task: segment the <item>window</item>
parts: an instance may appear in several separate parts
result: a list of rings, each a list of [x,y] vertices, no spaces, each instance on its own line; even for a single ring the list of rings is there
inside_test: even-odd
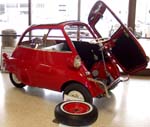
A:
[[[54,29],[50,30],[50,31],[46,36],[45,34],[44,41],[44,48],[41,50],[52,51],[57,51],[62,52],[67,51],[71,51],[67,43],[66,38],[65,38],[63,33],[62,30],[58,29]]]
[[[55,29],[34,29],[34,30],[27,32],[25,36],[21,42],[20,45],[21,46],[29,48],[32,48],[44,51],[70,51],[69,47],[63,34],[61,30]]]
[[[22,34],[23,31],[27,28],[28,24],[28,14],[23,14],[27,12],[28,7],[25,8],[26,5],[28,5],[28,0],[24,0],[23,2],[19,1],[13,2],[15,1],[6,1],[0,4],[0,31],[7,29],[14,29],[17,33],[18,34]]]
[[[137,1],[136,16],[135,27],[136,33],[139,37],[146,38],[150,38],[150,1],[148,0],[139,0]]]
[[[20,7],[19,5],[20,9],[19,7],[20,11],[20,15],[28,15],[28,4],[26,3],[20,3]]]
[[[68,20],[77,20],[77,18],[78,0],[41,0],[43,1],[32,0],[32,24],[50,23],[56,23]]]
[[[124,23],[125,24],[127,24],[128,10],[128,4],[129,0],[106,0],[103,2],[107,3],[107,4],[117,15]],[[97,1],[98,0],[81,0],[81,21],[83,21],[87,23],[88,16],[90,11],[92,7]]]
[[[150,1],[148,0],[138,0],[137,2],[136,9],[136,13],[135,28],[135,33],[138,38],[139,36],[139,40],[146,53],[147,56],[150,57],[150,49],[149,51],[150,44]],[[150,68],[150,61],[147,67],[148,68]]]
[[[30,48],[38,48],[35,46],[39,45],[37,46],[42,46],[43,44],[43,40],[44,34],[45,36],[48,32],[48,29],[36,29],[34,30],[28,31],[25,35],[23,39],[20,44],[20,46],[22,46]]]
[[[81,21],[83,21],[87,23],[88,23],[88,16],[92,7],[97,0],[81,0],[81,13],[80,11],[81,15],[81,18],[80,16]]]
[[[96,28],[102,37],[103,38],[108,38],[116,32],[120,26],[119,22],[115,19],[113,15],[107,10],[105,10],[105,11],[102,18],[97,22],[96,27]]]
[[[0,4],[0,15],[4,14],[5,12],[5,5],[4,4]]]

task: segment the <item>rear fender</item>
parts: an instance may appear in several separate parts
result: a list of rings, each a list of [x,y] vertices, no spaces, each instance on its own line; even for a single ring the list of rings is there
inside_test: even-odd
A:
[[[7,60],[8,58],[8,54],[6,53],[1,54],[3,55],[3,58]]]
[[[16,61],[15,58],[11,57],[8,57],[10,56],[6,53],[4,53],[2,54],[3,58],[3,65],[7,71],[8,70],[10,72],[14,72],[15,69],[14,68],[12,63],[14,63]]]
[[[30,81],[28,76],[26,72],[26,71],[23,66],[20,68],[23,68],[22,70],[18,69],[20,65],[21,65],[23,64],[19,64],[16,58],[12,57],[9,57],[8,54],[4,53],[3,54],[3,59],[4,57],[3,62],[4,60],[4,65],[5,69],[9,71],[10,73],[14,73],[20,81],[21,81],[25,84],[30,84]]]

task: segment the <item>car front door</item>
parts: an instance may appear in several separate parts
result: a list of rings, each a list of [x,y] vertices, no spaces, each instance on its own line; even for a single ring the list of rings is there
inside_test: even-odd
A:
[[[43,40],[42,38],[42,43],[38,44],[34,50],[34,59],[32,60],[34,64],[28,68],[28,75],[30,75],[30,81],[31,81],[33,86],[55,90],[58,90],[63,82],[67,80],[66,77],[67,77],[66,73],[68,69],[68,59],[72,57],[72,53],[61,30],[55,29],[51,29],[49,33],[46,35],[45,36]]]
[[[108,38],[109,41],[112,47],[110,48],[112,48],[111,52],[119,66],[121,67],[124,72],[129,73],[133,73],[140,70],[145,69],[147,65],[147,58],[145,53],[143,49],[136,38],[133,34],[120,20],[110,8],[103,2],[99,0],[95,3],[90,12],[88,19],[89,24],[93,30],[96,34],[98,38]]]

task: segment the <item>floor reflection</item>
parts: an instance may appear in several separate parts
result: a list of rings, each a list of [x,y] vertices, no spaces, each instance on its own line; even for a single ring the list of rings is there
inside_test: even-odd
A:
[[[26,86],[24,89],[18,89],[13,86],[10,81],[7,73],[0,74],[0,83],[1,81],[0,90],[1,90],[0,95],[0,126],[3,127],[57,127],[60,125],[53,123],[54,117],[54,110],[56,105],[62,101],[62,93],[49,90]],[[149,99],[150,95],[150,77],[137,77],[131,76],[129,81],[120,83],[111,93],[111,98],[105,98],[107,97],[99,98],[94,98],[94,102],[99,112],[99,116],[96,122],[91,127],[150,127],[150,115],[149,111],[150,103]]]

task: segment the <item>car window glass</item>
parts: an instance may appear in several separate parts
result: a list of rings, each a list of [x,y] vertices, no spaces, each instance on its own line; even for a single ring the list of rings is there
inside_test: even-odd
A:
[[[20,46],[29,47],[27,48],[32,48],[44,51],[70,51],[70,49],[63,34],[61,30],[57,29],[34,29],[32,30],[28,32],[27,32],[22,41],[20,44]]]
[[[59,29],[51,29],[49,33],[46,35],[45,36],[43,40],[44,44],[44,48],[41,50],[52,51],[57,51],[62,52],[67,51],[71,51],[66,41],[66,37],[65,39],[63,32]]]
[[[98,31],[102,37],[103,38],[109,38],[120,28],[120,24],[114,17],[110,12],[110,10],[109,12],[107,8],[104,13],[102,18],[99,20],[95,26]]]
[[[47,29],[34,29],[32,30],[27,32],[23,38],[20,44],[20,46],[22,46],[30,48],[36,48],[36,46],[41,45],[42,45],[43,41],[43,36],[48,33],[49,30]]]

